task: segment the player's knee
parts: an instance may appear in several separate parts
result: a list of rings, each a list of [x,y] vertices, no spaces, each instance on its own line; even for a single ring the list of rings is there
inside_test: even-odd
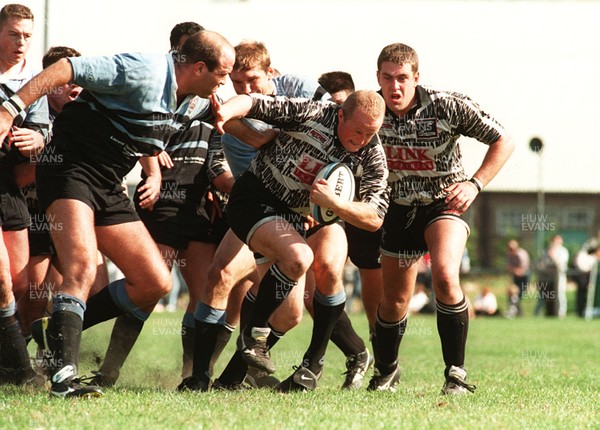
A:
[[[233,287],[239,279],[237,279],[234,268],[226,265],[215,264],[211,264],[207,277],[207,289],[214,291],[226,291],[228,293]]]
[[[313,254],[311,250],[308,246],[293,246],[288,249],[285,254],[278,259],[277,264],[282,271],[289,277],[296,280],[301,278],[308,270],[312,264],[313,260]]]
[[[91,259],[82,260],[63,265],[63,276],[64,280],[63,283],[68,284],[75,285],[91,289],[96,277],[97,267],[96,261]]]
[[[16,301],[17,301],[26,294],[29,288],[28,276],[24,270],[23,274],[12,277],[12,290]]]
[[[443,268],[433,275],[433,284],[436,292],[445,293],[449,293],[455,289],[460,287],[459,276],[458,271]]]

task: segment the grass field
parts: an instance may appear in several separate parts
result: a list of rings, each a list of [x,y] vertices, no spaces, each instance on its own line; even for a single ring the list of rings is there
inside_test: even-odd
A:
[[[122,376],[116,388],[106,390],[105,398],[88,400],[67,400],[51,398],[47,392],[29,392],[17,387],[0,387],[0,429],[220,429],[293,429],[298,428],[353,429],[433,428],[438,429],[551,429],[600,428],[600,321],[585,321],[574,316],[561,320],[527,316],[519,319],[477,318],[471,321],[466,365],[470,382],[478,385],[475,394],[459,398],[440,396],[443,368],[434,316],[416,316],[412,318],[401,348],[402,380],[396,393],[372,393],[364,390],[349,392],[339,390],[345,368],[342,354],[333,345],[329,347],[324,375],[316,392],[282,395],[265,389],[241,392],[177,393],[173,390],[179,382],[180,350],[179,330],[181,313],[152,315],[122,372]],[[310,336],[311,324],[306,320],[278,344],[272,354],[278,368],[277,376],[282,380],[292,372],[292,366],[299,363]],[[81,375],[97,368],[96,358],[103,354],[112,323],[105,323],[84,333],[81,355]],[[367,324],[363,314],[356,314],[352,318],[358,333],[367,338]],[[231,343],[224,353],[229,356],[233,348]]]

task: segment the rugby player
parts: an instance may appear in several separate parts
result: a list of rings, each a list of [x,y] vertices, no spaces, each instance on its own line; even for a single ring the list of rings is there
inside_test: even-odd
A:
[[[73,81],[85,89],[76,100],[65,107],[55,121],[52,141],[43,151],[60,153],[63,162],[58,165],[37,164],[36,176],[40,206],[64,227],[62,232],[52,232],[52,239],[61,261],[69,262],[63,266],[63,281],[54,300],[54,307],[47,333],[56,364],[52,370],[52,394],[58,396],[98,396],[103,394],[99,387],[82,385],[77,374],[78,354],[84,317],[88,326],[155,303],[171,289],[171,277],[157,247],[136,214],[131,201],[123,192],[121,181],[142,155],[155,155],[164,149],[164,143],[176,130],[174,117],[177,107],[193,96],[209,97],[223,84],[234,63],[234,50],[226,39],[216,33],[204,31],[191,36],[185,43],[179,56],[165,55],[124,54],[108,57],[79,57],[60,60],[36,76],[9,101],[15,110],[0,109],[0,139],[5,137],[16,114],[53,89]],[[125,275],[125,279],[116,281],[96,295],[85,305],[95,276],[97,248],[113,261]]]
[[[44,381],[32,370],[26,346],[16,314],[16,303],[28,288],[28,265],[29,252],[28,237],[29,215],[25,198],[19,187],[19,183],[27,182],[20,176],[27,176],[26,171],[30,159],[43,147],[49,124],[47,100],[43,98],[27,108],[15,107],[10,100],[14,93],[33,77],[34,73],[26,58],[30,46],[34,24],[34,16],[28,7],[18,4],[7,4],[0,11],[0,73],[3,82],[0,86],[0,97],[3,103],[3,111],[12,110],[6,122],[6,131],[11,130],[11,136],[1,135],[0,162],[0,368],[0,383],[31,384],[38,385]]]
[[[269,259],[271,266],[262,279],[249,323],[243,330],[238,341],[239,350],[252,350],[256,366],[265,369],[274,368],[268,355],[268,319],[294,289],[313,263],[316,288],[314,303],[314,327],[311,342],[300,367],[278,387],[281,391],[313,390],[322,371],[324,355],[333,327],[343,310],[345,299],[341,275],[346,258],[345,235],[339,223],[319,227],[305,240],[302,234],[310,200],[324,207],[331,208],[344,220],[374,231],[381,225],[387,205],[386,170],[383,154],[376,135],[383,117],[384,103],[376,93],[360,91],[352,95],[343,107],[311,101],[253,94],[236,96],[222,106],[215,105],[219,122],[245,115],[271,123],[280,128],[281,132],[272,144],[264,146],[252,162],[248,171],[236,180],[228,206],[229,222],[234,233],[252,249]],[[319,170],[331,161],[343,161],[354,171],[363,173],[359,202],[342,202],[323,182],[312,184]],[[195,366],[193,375],[188,382],[191,387],[201,389],[209,385],[205,375],[197,372]],[[207,307],[216,318],[222,311]],[[280,157],[280,150],[286,153],[285,157]]]
[[[469,319],[467,302],[459,282],[459,268],[470,229],[462,216],[483,188],[495,177],[512,153],[514,145],[502,126],[476,103],[464,94],[425,87],[419,84],[419,61],[415,50],[399,42],[384,47],[377,60],[377,77],[386,106],[386,113],[379,135],[386,154],[390,186],[390,205],[383,224],[382,254],[383,294],[377,313],[373,343],[375,359],[375,373],[369,384],[369,390],[394,391],[399,380],[398,349],[407,325],[407,308],[415,286],[419,259],[429,251],[437,311],[437,324],[445,366],[443,394],[463,394],[473,391],[475,387],[467,383],[464,362]],[[465,171],[458,143],[460,136],[472,137],[489,146],[480,166],[470,178]]]

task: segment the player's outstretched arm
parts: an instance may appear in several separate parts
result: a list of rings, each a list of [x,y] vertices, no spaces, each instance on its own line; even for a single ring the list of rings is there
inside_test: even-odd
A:
[[[251,96],[243,94],[235,96],[228,100],[226,103],[220,104],[215,95],[211,96],[211,100],[215,117],[215,127],[220,134],[225,134],[223,127],[224,124],[231,119],[243,117],[250,112],[253,102]]]

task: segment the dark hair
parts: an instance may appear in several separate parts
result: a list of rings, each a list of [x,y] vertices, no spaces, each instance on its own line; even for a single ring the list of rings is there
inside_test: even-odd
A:
[[[30,9],[26,6],[19,4],[6,4],[0,11],[0,30],[11,16],[12,17],[25,20],[25,19],[29,19],[34,20],[34,16]]]
[[[48,49],[48,50],[42,59],[42,64],[44,69],[55,63],[59,60],[63,58],[72,57],[78,57],[82,55],[79,52],[73,48],[68,47],[64,46],[56,46]]]
[[[175,57],[177,62],[187,64],[193,64],[199,62],[204,62],[210,72],[214,71],[219,65],[225,46],[232,46],[224,37],[217,33],[204,30],[190,36],[183,45],[178,53]]]
[[[181,48],[179,44],[181,37],[186,35],[188,36],[198,32],[204,30],[204,27],[194,22],[181,22],[183,23],[176,24],[171,31],[170,36],[170,45],[173,50]]]
[[[352,77],[349,73],[341,71],[335,71],[331,72],[325,73],[319,77],[318,82],[328,93],[332,94],[341,91],[347,91],[351,93],[355,91],[355,86]]]
[[[395,43],[384,47],[379,56],[377,62],[377,71],[381,70],[382,62],[390,62],[399,65],[410,64],[413,72],[416,73],[419,69],[419,62],[417,54],[415,50],[409,46],[401,43]]]

